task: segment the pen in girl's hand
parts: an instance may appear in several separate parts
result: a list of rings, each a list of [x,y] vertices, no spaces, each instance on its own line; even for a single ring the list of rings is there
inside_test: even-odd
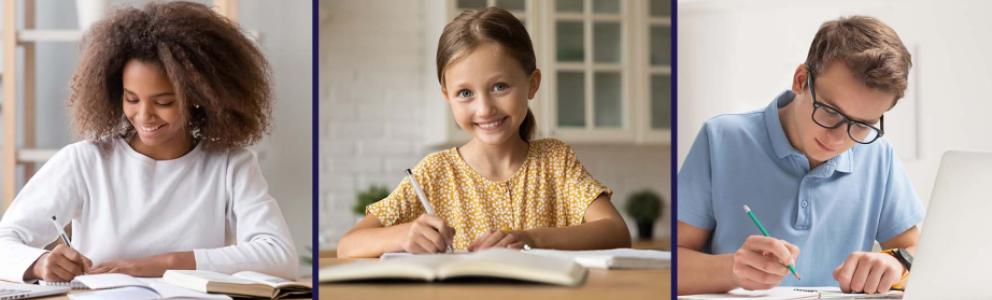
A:
[[[427,214],[435,215],[434,209],[429,202],[421,187],[416,180],[415,177],[410,169],[406,169],[406,173],[408,174],[411,184],[414,189],[417,196],[425,210]],[[450,244],[448,244],[447,253],[453,253],[453,250]]]

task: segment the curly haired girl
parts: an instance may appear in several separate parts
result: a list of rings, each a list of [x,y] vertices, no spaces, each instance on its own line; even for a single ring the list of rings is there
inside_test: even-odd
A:
[[[244,148],[256,142],[268,131],[270,115],[270,69],[260,50],[234,24],[202,4],[185,2],[151,3],[143,9],[123,8],[93,26],[84,38],[81,62],[72,78],[70,103],[76,129],[86,140],[63,147],[27,182],[0,223],[0,279],[12,281],[68,281],[81,274],[114,272],[140,276],[161,276],[166,269],[201,269],[228,273],[249,270],[295,279],[297,270],[296,253],[287,225],[276,201],[270,195],[255,154]],[[72,221],[72,245],[59,245],[49,251],[41,249],[59,235],[51,222],[53,216],[60,227]]]

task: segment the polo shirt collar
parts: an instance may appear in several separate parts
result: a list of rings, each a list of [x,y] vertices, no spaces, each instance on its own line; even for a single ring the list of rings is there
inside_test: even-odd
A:
[[[797,156],[806,159],[804,155],[792,146],[789,142],[779,117],[778,110],[782,107],[786,106],[794,100],[795,94],[790,90],[786,90],[767,106],[763,113],[767,130],[773,150],[778,158],[785,158],[789,156]],[[853,168],[853,161],[852,152],[858,145],[829,160],[817,169],[825,169],[823,174],[828,175],[835,171],[845,173],[850,173]]]
[[[779,117],[778,109],[792,102],[795,95],[792,91],[787,90],[778,96],[767,106],[763,113],[766,127],[774,152],[778,158],[785,158],[791,155],[803,156],[803,154],[794,148],[789,142]]]

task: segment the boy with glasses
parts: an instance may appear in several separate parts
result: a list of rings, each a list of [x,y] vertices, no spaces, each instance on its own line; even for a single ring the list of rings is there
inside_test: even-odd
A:
[[[838,286],[846,292],[884,293],[904,282],[911,264],[911,253],[916,245],[924,212],[907,175],[884,134],[883,114],[892,108],[903,95],[911,62],[910,55],[893,29],[872,17],[853,16],[824,23],[815,36],[805,62],[794,71],[791,89],[781,93],[765,110],[748,113],[720,115],[706,122],[693,144],[678,175],[678,294],[717,293],[740,287],[747,289],[766,289],[778,286]],[[743,210],[747,204],[770,232],[771,237],[762,236]],[[803,278],[789,276],[788,265],[793,265]],[[876,240],[885,251],[870,252]]]

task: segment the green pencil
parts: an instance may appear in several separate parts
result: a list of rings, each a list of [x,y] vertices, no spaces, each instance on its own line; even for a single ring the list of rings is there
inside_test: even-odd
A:
[[[765,237],[771,237],[769,233],[755,215],[750,208],[746,205],[743,206],[747,214],[754,223]],[[786,266],[791,272],[797,280],[801,280],[800,276],[792,264],[787,264]]]

